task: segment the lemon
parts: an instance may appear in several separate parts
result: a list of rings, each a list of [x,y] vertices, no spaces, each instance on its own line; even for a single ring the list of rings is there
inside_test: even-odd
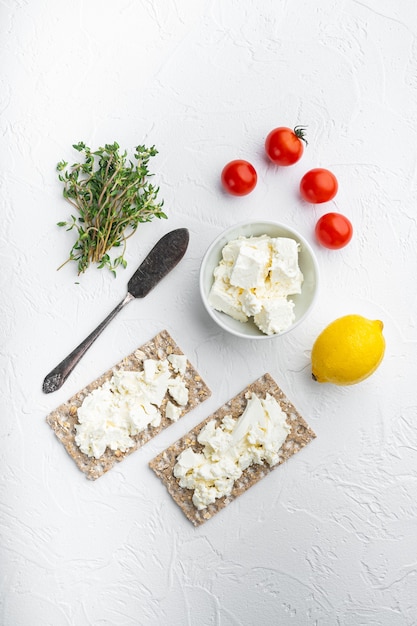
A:
[[[316,339],[311,352],[312,375],[315,380],[321,383],[327,382],[339,385],[349,385],[359,383],[371,375],[381,363],[385,350],[385,340],[383,334],[383,323],[378,320],[370,320],[360,315],[351,314],[336,319],[325,328]]]

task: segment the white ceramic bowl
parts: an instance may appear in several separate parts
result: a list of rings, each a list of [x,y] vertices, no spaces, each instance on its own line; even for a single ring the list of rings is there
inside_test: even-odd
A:
[[[308,242],[294,229],[286,225],[268,221],[258,221],[241,223],[231,227],[218,236],[209,247],[202,260],[200,271],[200,292],[205,308],[212,319],[223,329],[241,338],[258,339],[269,339],[281,336],[291,331],[305,319],[312,309],[317,295],[319,282],[319,267],[314,253]],[[240,236],[246,237],[263,235],[264,234],[274,237],[291,237],[300,244],[299,257],[299,265],[304,277],[301,294],[290,296],[294,303],[295,322],[289,328],[280,334],[268,335],[259,330],[252,320],[245,323],[239,322],[226,314],[215,310],[208,304],[208,297],[213,281],[213,273],[222,258],[221,252],[224,246],[230,241]]]

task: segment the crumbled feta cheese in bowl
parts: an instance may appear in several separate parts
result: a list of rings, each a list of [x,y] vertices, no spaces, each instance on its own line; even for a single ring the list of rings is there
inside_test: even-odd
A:
[[[319,280],[319,267],[312,247],[302,235],[289,226],[269,221],[241,223],[230,228],[216,238],[203,257],[200,270],[200,293],[208,314],[221,328],[241,338],[266,339],[282,335],[297,327],[307,316],[313,308],[317,295]]]

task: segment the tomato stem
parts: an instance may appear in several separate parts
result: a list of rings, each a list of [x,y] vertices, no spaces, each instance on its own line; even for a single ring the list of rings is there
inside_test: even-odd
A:
[[[301,125],[298,125],[294,127],[294,134],[305,143],[306,147],[308,145],[308,141],[306,140],[305,135],[306,127]]]

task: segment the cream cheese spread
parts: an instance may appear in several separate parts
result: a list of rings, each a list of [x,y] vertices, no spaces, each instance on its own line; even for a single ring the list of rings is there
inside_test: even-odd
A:
[[[226,414],[218,427],[213,419],[205,425],[199,434],[197,440],[204,447],[200,453],[189,447],[179,454],[173,472],[181,487],[193,490],[193,503],[199,511],[205,508],[219,498],[230,495],[235,482],[250,465],[267,463],[271,467],[279,462],[279,452],[290,431],[287,416],[282,410],[278,402],[268,393],[263,400],[255,394],[251,394],[244,412],[237,420]]]
[[[186,357],[182,355],[171,355],[165,360],[144,359],[142,371],[133,371],[119,370],[114,372],[112,378],[86,396],[77,413],[78,421],[75,440],[81,451],[90,457],[100,458],[107,449],[125,451],[134,445],[133,437],[150,426],[157,426],[162,422],[161,407],[167,391],[173,401],[168,400],[165,410],[165,416],[174,421],[179,418],[183,406],[188,403],[188,390],[184,378],[186,366]]]
[[[299,245],[294,239],[283,237],[271,238],[267,234],[255,237],[240,237],[229,242],[222,250],[222,259],[214,271],[214,281],[209,294],[209,304],[214,308],[229,315],[240,322],[247,322],[250,317],[262,332],[269,335],[284,332],[294,321],[294,303],[288,296],[301,293],[303,278],[298,262]]]

